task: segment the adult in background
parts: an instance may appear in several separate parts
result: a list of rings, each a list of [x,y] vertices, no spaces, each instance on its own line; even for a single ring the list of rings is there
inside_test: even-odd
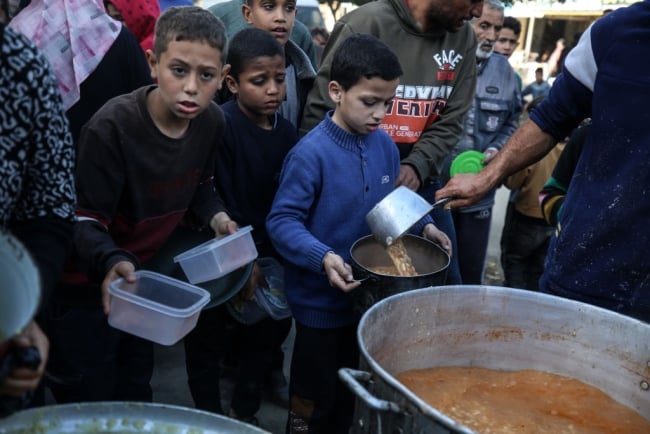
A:
[[[650,0],[645,0],[624,8],[620,8],[595,22],[584,32],[578,44],[567,56],[563,71],[556,80],[548,96],[531,114],[487,167],[477,175],[458,175],[436,194],[440,197],[453,196],[452,207],[466,206],[476,201],[500,183],[506,176],[543,157],[557,142],[565,137],[585,118],[592,117],[592,122],[570,183],[556,230],[550,244],[539,288],[546,292],[599,306],[650,322],[650,243],[648,186],[650,181],[650,114],[644,104],[650,96],[650,81],[647,74],[650,64]]]
[[[10,232],[23,243],[34,259],[40,275],[41,289],[41,308],[48,303],[49,297],[61,273],[64,259],[71,244],[75,202],[76,198],[73,177],[75,154],[58,87],[50,66],[45,58],[29,40],[12,29],[0,23],[0,100],[8,102],[0,105],[0,118],[3,126],[0,130],[0,199],[0,230]],[[11,374],[0,382],[0,395],[19,396],[36,389],[43,375],[48,354],[48,341],[36,322],[32,322],[12,343],[18,347],[37,346],[42,361],[36,369],[14,369]],[[3,293],[16,288],[0,288]]]
[[[462,134],[454,150],[447,158],[443,178],[448,179],[450,167],[453,159],[461,153],[470,150],[481,152],[485,155],[484,164],[488,164],[516,129],[518,125],[521,112],[521,95],[514,71],[504,56],[493,54],[494,46],[503,22],[504,6],[499,0],[485,0],[482,15],[472,20],[472,27],[478,41],[476,57],[478,75],[475,95],[472,106],[465,115]],[[457,208],[452,212],[458,247],[456,253],[459,263],[461,277],[463,284],[482,284],[494,202],[495,190],[493,190],[479,202],[469,207]]]
[[[108,15],[101,0],[85,0],[81,1],[63,0],[34,0],[17,14],[11,21],[9,25],[32,40],[51,64],[62,96],[73,139],[76,144],[81,128],[100,107],[111,98],[131,91],[136,88],[151,83],[150,71],[138,42],[130,31]],[[93,47],[92,51],[86,47]]]
[[[104,0],[104,4],[107,12],[111,17],[125,25],[133,34],[137,38],[144,53],[148,50],[153,50],[153,42],[155,25],[156,21],[160,15],[160,7],[157,0]]]
[[[328,95],[328,80],[332,54],[340,43],[354,33],[370,33],[386,43],[397,55],[404,71],[394,99],[387,107],[387,113],[380,126],[394,139],[400,153],[401,163],[396,185],[403,185],[417,192],[432,203],[435,191],[440,187],[439,178],[445,157],[452,151],[462,131],[463,116],[471,105],[476,84],[476,40],[468,20],[481,15],[484,2],[480,0],[379,0],[364,5],[342,17],[334,27],[324,51],[321,65],[314,86],[309,95],[301,127],[301,133],[305,134],[319,123],[333,104]],[[438,227],[452,239],[452,262],[448,270],[447,283],[460,283],[456,254],[456,239],[450,213],[437,209],[431,213]]]

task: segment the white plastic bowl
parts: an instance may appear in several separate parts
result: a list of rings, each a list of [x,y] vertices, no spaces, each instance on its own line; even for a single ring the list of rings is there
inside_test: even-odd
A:
[[[111,326],[126,332],[163,345],[172,345],[176,343],[194,328],[198,319],[201,309],[210,301],[210,295],[206,290],[158,273],[144,270],[136,270],[137,282],[129,283],[122,279],[117,279],[110,284],[109,291],[112,296],[111,303],[111,308],[108,321]]]
[[[216,279],[237,269],[249,263],[257,258],[258,254],[251,234],[252,226],[246,226],[235,233],[219,239],[210,240],[174,257],[174,262],[179,263],[189,282],[193,284],[200,283]]]

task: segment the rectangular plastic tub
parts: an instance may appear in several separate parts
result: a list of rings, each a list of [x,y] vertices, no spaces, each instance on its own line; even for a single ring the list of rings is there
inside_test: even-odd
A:
[[[252,226],[247,226],[240,229],[235,233],[219,239],[210,240],[174,257],[174,262],[179,263],[189,282],[193,284],[200,283],[216,279],[235,270],[249,263],[257,258],[258,254],[251,234]]]
[[[194,328],[198,319],[201,309],[209,302],[210,296],[206,290],[164,275],[144,270],[136,270],[137,282],[129,283],[122,279],[118,279],[110,283],[109,291],[112,296],[111,303],[111,308],[108,321],[111,326],[129,333],[163,345],[172,345],[177,342]]]

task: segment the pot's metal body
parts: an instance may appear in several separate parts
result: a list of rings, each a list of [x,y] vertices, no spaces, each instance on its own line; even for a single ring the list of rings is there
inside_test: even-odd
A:
[[[395,294],[414,289],[436,285],[441,285],[445,283],[447,268],[450,261],[449,255],[440,247],[431,241],[421,237],[408,234],[403,237],[404,245],[418,274],[417,276],[399,276],[382,274],[372,271],[372,267],[392,266],[393,264],[383,245],[371,235],[361,238],[354,243],[350,250],[352,267],[355,279],[362,280],[362,285],[354,290],[355,307],[361,314],[378,301]]]
[[[223,434],[263,434],[268,432],[236,420],[212,413],[178,406],[160,404],[129,402],[97,402],[87,403],[57,405],[31,409],[17,413],[0,422],[0,434],[19,434],[34,433],[45,434],[134,433],[180,433]]]
[[[470,429],[454,421],[420,399],[395,379],[396,375],[407,370],[446,366],[478,366],[492,369],[509,370],[533,369],[572,377],[599,388],[616,400],[646,417],[650,414],[650,324],[589,305],[549,295],[510,288],[462,285],[424,288],[393,296],[372,306],[362,318],[358,330],[358,337],[361,353],[361,371],[341,370],[339,375],[358,396],[353,431],[357,433],[473,433]]]

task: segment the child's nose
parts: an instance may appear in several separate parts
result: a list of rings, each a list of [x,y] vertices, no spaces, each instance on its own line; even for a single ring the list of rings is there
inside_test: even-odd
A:
[[[190,94],[194,94],[197,92],[199,79],[197,74],[189,74],[184,84],[184,90],[185,92]]]

